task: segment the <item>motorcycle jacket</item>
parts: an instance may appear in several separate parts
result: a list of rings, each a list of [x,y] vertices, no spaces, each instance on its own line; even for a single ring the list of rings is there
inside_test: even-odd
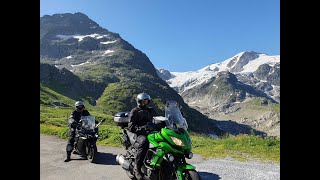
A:
[[[129,120],[128,127],[130,132],[135,133],[138,135],[147,135],[146,129],[148,124],[152,124],[152,120],[155,115],[156,117],[156,113],[154,109],[150,107],[142,107],[138,106],[134,108],[133,108],[130,113],[129,116]]]
[[[81,111],[83,112],[79,112],[75,110],[72,112],[72,113],[70,118],[72,119],[71,124],[70,124],[72,128],[76,128],[76,127],[78,124],[81,118],[81,116],[88,116],[91,114],[86,110]]]

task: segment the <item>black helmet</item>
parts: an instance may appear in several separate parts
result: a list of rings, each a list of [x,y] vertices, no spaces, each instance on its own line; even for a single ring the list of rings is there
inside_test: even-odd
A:
[[[144,100],[149,100],[150,102],[151,98],[147,93],[141,93],[139,94],[138,94],[136,99],[137,105],[140,105],[141,101]]]
[[[77,110],[81,110],[85,107],[83,102],[82,101],[78,101],[75,103],[75,107]]]

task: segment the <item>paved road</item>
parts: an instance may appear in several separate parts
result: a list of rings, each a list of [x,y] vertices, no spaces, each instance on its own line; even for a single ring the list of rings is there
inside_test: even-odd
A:
[[[120,153],[124,154],[124,149],[120,148],[104,146],[98,146],[98,155],[97,162],[94,164],[86,160],[80,160],[79,156],[72,154],[70,162],[65,163],[63,160],[65,156],[65,152],[66,140],[53,136],[51,136],[40,134],[40,174],[41,180],[82,180],[86,179],[97,180],[129,180],[125,172],[115,160],[116,155]],[[196,166],[196,168],[203,180],[249,180],[253,179],[262,180],[276,180],[280,179],[280,169],[279,165],[271,164],[263,164],[256,162],[239,162],[232,159],[213,159],[204,161],[201,156],[195,155],[193,159],[187,161]]]

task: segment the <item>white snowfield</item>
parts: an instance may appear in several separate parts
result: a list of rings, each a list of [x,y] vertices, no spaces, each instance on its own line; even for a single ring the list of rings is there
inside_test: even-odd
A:
[[[116,42],[118,40],[116,40],[112,41],[100,42],[102,44],[111,44]]]
[[[274,66],[275,64],[280,62],[280,55],[274,56],[268,56],[264,54],[261,54],[260,57],[254,60],[249,62],[248,64],[243,67],[244,71],[243,69],[242,73],[252,72],[256,71],[261,64],[267,64],[271,66]]]
[[[256,71],[260,65],[265,64],[269,64],[270,66],[274,66],[275,64],[280,62],[280,55],[271,56],[264,54],[258,54],[258,58],[254,59],[250,61],[245,65],[243,66],[243,70],[239,72],[234,72],[233,73],[232,68],[236,66],[244,52],[241,52],[230,58],[222,62],[209,65],[201,69],[196,71],[182,72],[171,72],[175,77],[172,78],[167,81],[170,86],[173,87],[179,87],[183,90],[179,93],[181,93],[188,89],[192,88],[204,82],[217,75],[218,72],[224,71],[228,71],[235,74],[247,73]],[[233,65],[229,67],[227,65],[231,62],[229,61],[233,61]]]
[[[109,35],[104,35],[93,33],[95,34],[83,35],[76,34],[74,35],[57,35],[55,36],[61,39],[65,39],[74,38],[78,39],[78,42],[82,41],[85,37],[91,37],[96,39],[100,39],[105,37],[109,37]]]
[[[216,75],[219,72],[209,71],[192,71],[188,72],[171,72],[175,77],[167,81],[170,86],[173,87],[184,87],[184,91],[193,87],[199,85],[204,82],[208,80],[212,77]]]
[[[109,57],[111,53],[116,52],[113,50],[106,50],[102,56],[108,55],[109,53]]]
[[[85,62],[80,64],[75,65],[69,64],[73,67],[76,67],[85,65],[86,64],[91,63],[88,61]]]

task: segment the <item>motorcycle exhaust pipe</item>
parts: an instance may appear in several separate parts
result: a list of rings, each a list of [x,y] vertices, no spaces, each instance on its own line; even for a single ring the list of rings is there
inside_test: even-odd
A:
[[[130,171],[134,170],[133,169],[133,165],[127,160],[126,160],[122,154],[118,154],[116,157],[116,161],[121,165],[123,169]]]

